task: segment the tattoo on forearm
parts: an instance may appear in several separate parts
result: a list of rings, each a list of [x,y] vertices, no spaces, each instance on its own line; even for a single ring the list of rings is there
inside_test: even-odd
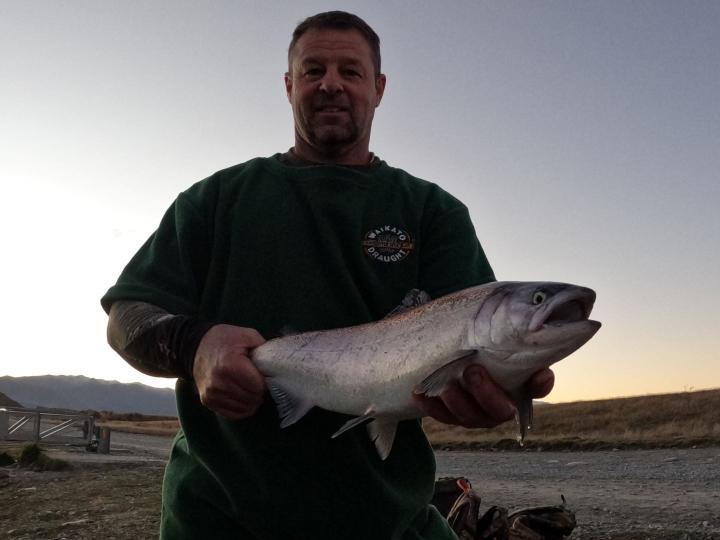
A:
[[[107,335],[109,344],[117,352],[131,365],[143,373],[154,376],[192,378],[192,369],[195,353],[202,337],[213,324],[185,315],[174,315],[153,304],[135,301],[118,301],[113,304],[110,312]]]

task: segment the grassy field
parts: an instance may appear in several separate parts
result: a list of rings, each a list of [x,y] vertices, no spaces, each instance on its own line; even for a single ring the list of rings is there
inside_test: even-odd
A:
[[[525,443],[526,448],[581,450],[624,448],[683,447],[720,445],[720,389],[559,404],[543,404],[535,407],[534,427]],[[520,448],[516,440],[517,429],[512,421],[492,430],[469,429],[441,424],[426,418],[422,424],[435,448],[454,449],[473,449],[494,448],[511,450]],[[143,417],[139,415],[118,415],[106,414],[100,418],[99,423],[117,431],[173,436],[178,428],[177,419],[164,417]]]
[[[169,436],[174,436],[180,427],[177,419],[151,420],[126,420],[110,419],[106,418],[98,421],[98,425],[109,428],[113,431],[151,435]]]
[[[710,446],[720,445],[720,389],[557,404],[544,404],[535,407],[534,426],[525,443],[526,448],[542,448],[546,450],[585,450],[623,448],[648,448]],[[520,448],[516,441],[517,429],[512,421],[492,430],[472,430],[441,424],[426,418],[424,426],[429,438],[437,448],[470,449],[494,448],[511,450]]]

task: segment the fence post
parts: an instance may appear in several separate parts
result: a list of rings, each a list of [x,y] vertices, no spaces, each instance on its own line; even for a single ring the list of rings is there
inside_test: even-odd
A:
[[[0,407],[0,440],[7,440],[9,433],[9,414],[6,409]]]
[[[83,418],[82,430],[83,438],[88,446],[92,442],[94,431],[94,418],[92,415],[88,415]]]
[[[41,426],[41,413],[36,411],[35,415],[34,438],[34,442],[40,442],[41,438],[40,436]]]
[[[110,446],[111,430],[109,427],[101,427],[98,439],[98,447],[97,451],[101,454],[109,454],[110,450]]]

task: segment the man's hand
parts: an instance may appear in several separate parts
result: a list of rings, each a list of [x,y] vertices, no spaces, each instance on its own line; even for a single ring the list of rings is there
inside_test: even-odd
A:
[[[264,343],[265,339],[254,329],[223,324],[219,324],[211,328],[203,337],[196,352],[193,368],[193,376],[203,405],[222,416],[232,420],[239,420],[253,415],[262,402],[266,387],[263,376],[254,365],[248,356],[250,350]]]
[[[463,375],[466,390],[457,383],[453,383],[438,397],[431,398],[423,395],[414,395],[415,402],[424,414],[444,423],[460,425],[470,428],[487,428],[494,427],[514,417],[515,405],[502,388],[493,381],[481,365],[468,366]],[[543,369],[534,374],[526,384],[531,398],[541,398],[550,393],[554,384],[554,373],[549,369]]]

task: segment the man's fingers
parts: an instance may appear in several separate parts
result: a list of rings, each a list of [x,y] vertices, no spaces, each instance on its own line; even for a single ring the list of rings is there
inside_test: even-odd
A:
[[[495,383],[482,366],[472,365],[467,368],[463,375],[463,384],[451,383],[438,398],[429,398],[425,396],[414,396],[415,402],[424,413],[442,422],[472,428],[482,427],[487,428],[494,427],[514,417],[516,413],[516,406],[503,389]],[[534,398],[544,397],[551,391],[554,383],[554,373],[548,369],[543,369],[534,374],[527,383],[528,393]]]
[[[424,415],[432,417],[434,419],[447,424],[458,424],[457,420],[453,414],[449,412],[447,408],[441,399],[427,397],[421,394],[413,394],[413,398],[424,414]]]
[[[516,409],[515,405],[507,395],[489,376],[484,368],[478,365],[467,367],[463,376],[468,391],[484,412],[498,424],[510,419],[514,416]]]
[[[239,387],[247,392],[260,395],[264,394],[266,387],[265,378],[252,363],[249,358],[243,358],[242,365],[234,375],[233,382]]]
[[[241,420],[247,418],[251,416],[255,413],[257,409],[237,409],[230,407],[225,407],[219,406],[210,409],[215,413],[229,420]]]
[[[261,335],[257,330],[253,328],[239,327],[240,332],[238,332],[236,338],[238,341],[240,343],[249,350],[250,349],[257,347],[265,343],[266,340]]]
[[[202,339],[196,353],[193,369],[193,375],[202,403],[210,409],[229,418],[235,418],[254,412],[263,400],[266,387],[265,380],[248,356],[251,349],[264,343],[264,338],[254,329],[222,324],[212,327]]]
[[[456,417],[459,424],[465,427],[486,427],[488,418],[485,412],[479,405],[472,395],[465,391],[456,383],[451,383],[443,392],[440,397],[442,401],[449,411]]]
[[[211,372],[211,376],[207,378],[206,385],[207,390],[211,389],[230,394],[239,391],[246,392],[252,394],[262,395],[265,391],[265,379],[246,356],[239,356],[227,359],[222,365],[218,366]]]
[[[202,398],[204,403],[223,403],[221,402],[234,403],[243,402],[252,403],[261,401],[264,395],[264,391],[257,391],[255,388],[251,389],[247,389],[241,386],[225,381],[220,381],[216,384],[210,385],[205,388],[202,393]]]
[[[254,413],[263,401],[265,392],[265,385],[263,377],[255,377],[256,370],[252,368],[248,370],[229,370],[223,374],[210,378],[200,391],[201,402],[208,408],[228,418],[246,417]]]
[[[531,397],[536,399],[545,397],[552,391],[555,379],[553,371],[547,368],[536,372],[529,380],[527,384],[527,387]]]
[[[231,393],[217,392],[206,392],[201,395],[201,401],[204,406],[227,417],[231,417],[227,413],[231,413],[234,415],[250,416],[257,410],[262,403],[263,399],[263,395],[250,394],[241,390],[238,390]]]
[[[472,395],[455,383],[448,386],[439,397],[430,397],[414,394],[414,400],[424,414],[446,424],[459,425],[468,428],[489,428],[494,427],[503,422],[505,418],[499,419],[488,415],[476,401]]]

